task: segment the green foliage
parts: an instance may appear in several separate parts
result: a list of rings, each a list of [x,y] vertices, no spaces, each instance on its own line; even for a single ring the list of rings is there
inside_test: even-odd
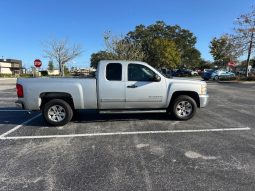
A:
[[[143,25],[136,26],[135,30],[131,31],[127,34],[127,38],[129,38],[135,41],[135,42],[139,42],[142,46],[143,51],[145,55],[145,57],[144,61],[148,62],[153,59],[151,53],[151,46],[155,38],[156,39],[164,39],[172,41],[175,43],[176,47],[180,54],[181,63],[187,66],[187,67],[196,65],[200,60],[200,53],[195,47],[196,41],[196,37],[189,30],[183,29],[179,26],[177,25],[173,26],[167,25],[162,21],[158,21],[154,24],[150,25],[146,27]]]
[[[150,46],[150,55],[147,59],[147,62],[153,66],[158,68],[163,67],[171,68],[175,68],[178,66],[179,66],[181,58],[180,54],[177,50],[175,43],[173,41],[166,39],[154,39],[151,45]]]
[[[237,80],[242,81],[255,81],[255,76],[247,76],[249,77],[243,76],[237,76]]]
[[[0,74],[0,77],[9,78],[16,77],[12,74]]]
[[[207,69],[213,68],[213,66],[211,62],[210,61],[206,61],[202,59],[196,67],[202,70]]]
[[[98,61],[106,59],[136,60],[141,60],[146,62],[155,66],[166,67],[176,67],[180,64],[184,65],[187,67],[194,67],[200,64],[201,58],[200,52],[195,48],[196,41],[196,37],[189,30],[183,29],[177,25],[172,26],[168,25],[162,21],[158,21],[153,24],[148,26],[140,25],[136,26],[134,31],[130,31],[127,35],[121,38],[112,37],[109,33],[104,36],[106,47],[106,51],[102,51],[95,53],[91,55],[91,66],[96,68]]]
[[[32,78],[33,76],[33,74],[21,74],[20,77],[23,78]]]
[[[41,73],[41,76],[48,76],[48,71],[44,70],[39,72]]]
[[[64,66],[64,74],[68,76],[70,72],[69,71],[68,67],[65,65]]]
[[[54,69],[54,64],[52,60],[51,59],[48,63],[48,69],[49,71],[53,71]]]
[[[115,55],[113,55],[113,54],[106,51],[100,51],[96,53],[94,53],[92,54],[90,60],[90,67],[92,67],[96,69],[99,61],[102,60],[112,60],[116,59]]]
[[[252,65],[252,68],[255,68],[255,59],[251,59],[250,62],[251,67]]]
[[[223,36],[219,38],[220,39],[214,38],[210,43],[210,47],[209,45],[211,55],[213,56],[215,63],[222,65],[222,66],[228,63],[231,59],[231,55],[230,55],[225,51],[232,45],[229,42],[227,37]]]

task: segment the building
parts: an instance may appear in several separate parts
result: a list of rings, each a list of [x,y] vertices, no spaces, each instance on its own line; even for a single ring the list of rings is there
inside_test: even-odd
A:
[[[74,76],[88,76],[93,75],[94,72],[95,74],[96,69],[92,68],[74,68],[76,69],[71,69],[70,73]]]
[[[9,59],[0,59],[0,74],[12,74],[10,75],[21,74],[22,72],[22,62],[21,60]]]
[[[60,75],[60,71],[58,69],[54,69],[52,70],[47,70],[49,76],[56,76]]]

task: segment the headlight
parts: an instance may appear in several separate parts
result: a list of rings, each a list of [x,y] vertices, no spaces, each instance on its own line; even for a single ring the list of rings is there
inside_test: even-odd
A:
[[[204,84],[202,85],[201,86],[201,95],[206,95],[207,93],[207,86],[208,85]]]

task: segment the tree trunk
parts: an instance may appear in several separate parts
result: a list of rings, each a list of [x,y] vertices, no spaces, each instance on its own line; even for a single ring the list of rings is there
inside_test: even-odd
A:
[[[62,66],[61,62],[57,63],[59,64],[59,75],[62,76]]]
[[[64,64],[61,64],[61,76],[64,77],[65,75],[65,73]]]
[[[252,48],[253,44],[253,40],[254,34],[252,31],[251,38],[248,51],[248,55],[246,63],[246,77],[248,77],[249,71],[248,72],[249,68],[249,64]]]

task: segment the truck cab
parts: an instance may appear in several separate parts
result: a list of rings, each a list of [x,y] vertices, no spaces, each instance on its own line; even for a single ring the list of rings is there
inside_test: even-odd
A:
[[[166,104],[167,96],[167,83],[165,77],[163,76],[157,71],[146,63],[139,62],[115,61],[102,61],[99,65],[97,76],[98,92],[98,97],[99,109],[154,109],[165,108]]]

